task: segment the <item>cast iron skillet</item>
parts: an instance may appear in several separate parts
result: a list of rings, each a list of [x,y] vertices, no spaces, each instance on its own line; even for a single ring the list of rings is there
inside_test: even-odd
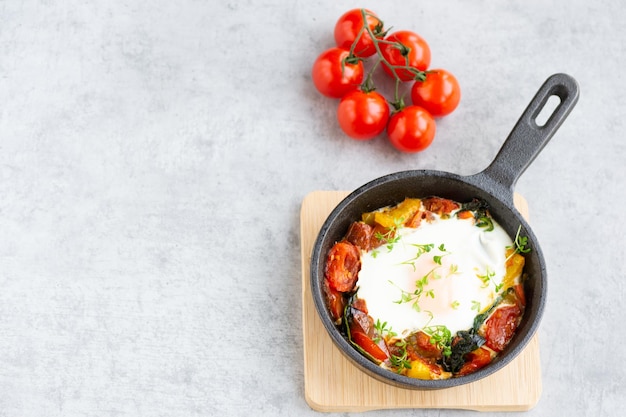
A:
[[[546,80],[523,113],[492,163],[482,172],[469,176],[460,176],[452,173],[429,170],[413,170],[394,173],[375,179],[352,192],[332,211],[321,228],[313,248],[311,262],[311,283],[313,299],[322,322],[334,343],[349,360],[366,373],[383,382],[404,388],[419,389],[441,389],[473,382],[483,378],[502,368],[519,354],[535,334],[542,316],[546,299],[547,280],[545,263],[538,241],[526,221],[514,206],[513,189],[518,179],[551,138],[576,104],[579,94],[577,82],[567,74],[554,74]],[[424,197],[433,195],[465,203],[477,197],[486,201],[495,219],[513,238],[521,224],[521,236],[527,236],[531,252],[526,255],[525,271],[529,277],[525,284],[527,303],[524,317],[514,337],[504,351],[488,366],[469,375],[445,380],[422,380],[406,377],[381,368],[367,359],[351,346],[333,323],[326,305],[322,286],[326,256],[331,247],[345,235],[351,222],[360,218],[362,213],[399,203],[406,197]],[[552,95],[561,100],[543,126],[538,126],[536,119]]]

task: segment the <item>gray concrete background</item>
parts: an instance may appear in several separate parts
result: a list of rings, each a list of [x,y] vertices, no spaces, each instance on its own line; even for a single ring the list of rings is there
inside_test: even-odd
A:
[[[528,199],[532,223],[549,265],[550,281],[548,303],[540,331],[543,395],[538,405],[526,415],[622,415],[626,388],[626,334],[623,323],[626,270],[624,237],[625,125],[626,10],[620,1],[549,0],[475,1],[223,1],[34,1],[0,0],[0,416],[111,416],[314,415],[303,398],[300,283],[299,211],[302,198],[312,190],[350,190],[378,176],[405,169],[424,168],[471,174],[486,168],[535,91],[551,73],[567,72],[580,82],[581,100],[558,133],[522,177],[515,188]],[[418,155],[399,154],[381,137],[362,144],[343,137],[334,119],[337,102],[320,96],[311,85],[310,70],[314,57],[333,44],[332,27],[342,12],[355,7],[369,7],[394,28],[415,30],[428,40],[433,53],[432,66],[447,68],[458,76],[464,95],[458,111],[439,122],[436,140],[428,150]],[[475,415],[460,411],[395,410],[366,413],[373,416]]]

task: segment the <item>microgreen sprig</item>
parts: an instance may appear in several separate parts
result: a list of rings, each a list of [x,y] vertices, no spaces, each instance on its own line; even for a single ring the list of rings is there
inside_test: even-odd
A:
[[[503,287],[505,283],[496,284],[495,280],[494,280],[496,273],[490,266],[487,265],[485,274],[482,275],[478,274],[475,275],[481,280],[483,284],[482,288],[487,288],[491,282],[494,285],[495,291],[498,294]]]
[[[401,339],[396,341],[395,345],[399,350],[399,354],[391,354],[389,359],[392,366],[396,368],[397,373],[402,373],[406,369],[411,369],[411,362],[408,355],[406,348],[407,343],[405,339]]]
[[[442,243],[443,244],[439,245],[438,250],[443,253],[442,254],[433,256],[433,261],[439,265],[443,264],[442,263],[441,261],[444,256],[450,255],[450,251],[449,253],[445,248],[444,244]]]
[[[400,304],[407,303],[413,301],[412,308],[418,313],[422,311],[419,302],[422,295],[435,299],[435,295],[434,290],[430,289],[431,290],[426,289],[430,279],[439,279],[442,277],[436,271],[437,268],[433,268],[427,273],[415,282],[416,289],[412,292],[406,291],[390,280],[388,282],[398,288],[401,293],[401,298],[393,303]]]
[[[392,251],[395,244],[399,242],[401,238],[398,232],[401,228],[403,223],[403,219],[396,219],[394,222],[394,226],[389,227],[385,233],[379,231],[374,234],[375,238],[380,241],[384,241],[388,252]],[[375,258],[378,252],[374,252],[373,255]]]
[[[531,251],[531,247],[527,247],[528,243],[528,237],[526,236],[521,236],[521,224],[518,228],[515,238],[514,242],[515,250],[516,253],[527,253]]]
[[[429,342],[434,345],[441,349],[444,356],[448,356],[451,354],[452,332],[444,325],[436,325],[423,328],[423,331],[430,336]]]
[[[402,262],[402,264],[408,265],[412,265],[414,271],[416,270],[415,261],[420,258],[423,254],[430,252],[434,247],[434,244],[430,243],[432,244],[414,244],[410,245],[413,246],[417,248],[417,250],[416,255],[412,258],[406,261]]]
[[[377,343],[383,338],[392,338],[398,335],[393,331],[391,326],[388,327],[388,323],[386,321],[381,323],[381,322],[378,318],[375,324],[374,323],[375,333],[374,342]]]
[[[485,274],[481,275],[477,274],[475,275],[481,280],[483,284],[482,288],[486,288],[493,279],[495,276],[495,271],[494,271],[488,266],[487,265]]]

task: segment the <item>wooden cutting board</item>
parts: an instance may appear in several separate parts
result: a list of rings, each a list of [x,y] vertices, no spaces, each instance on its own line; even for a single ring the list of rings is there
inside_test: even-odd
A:
[[[393,387],[368,376],[346,359],[332,342],[316,312],[313,302],[309,281],[310,274],[309,270],[312,247],[319,231],[328,214],[349,193],[342,191],[315,191],[305,196],[301,208],[301,241],[303,328],[305,396],[311,409],[324,412],[358,412],[380,409],[415,408],[462,409],[481,411],[525,411],[536,405],[541,395],[541,374],[538,337],[534,337],[522,353],[504,368],[489,376],[471,384],[435,391],[419,391]],[[528,219],[528,208],[525,199],[515,194],[515,206]]]

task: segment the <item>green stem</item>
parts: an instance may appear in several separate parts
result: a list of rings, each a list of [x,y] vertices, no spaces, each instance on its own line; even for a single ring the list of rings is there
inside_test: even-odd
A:
[[[352,44],[350,49],[349,54],[350,57],[354,56],[354,51],[358,42],[362,36],[364,31],[365,31],[365,22],[364,20],[364,25],[359,31]]]
[[[402,97],[400,97],[399,89],[400,83],[400,79],[396,77],[395,79],[395,83],[394,100],[391,104],[396,111],[401,111],[405,106],[404,101]]]
[[[367,14],[365,9],[360,9],[363,21],[363,25],[351,47],[349,55],[353,54],[355,46],[365,30],[370,37],[378,56],[378,60],[366,78],[362,86],[363,91],[373,91],[375,88],[371,77],[374,70],[381,62],[389,68],[396,82],[394,101],[390,104],[397,110],[401,110],[404,106],[403,100],[399,95],[399,84],[401,81],[396,72],[397,69],[403,69],[412,73],[416,81],[424,81],[426,78],[426,72],[420,70],[409,66],[408,58],[407,54],[402,51],[407,51],[407,47],[399,42],[393,42],[383,39],[378,39],[374,34],[367,23]],[[405,65],[392,65],[384,56],[380,48],[380,44],[394,45],[400,50],[405,59]]]
[[[361,86],[361,90],[364,92],[370,92],[375,90],[375,86],[372,77],[375,70],[380,63],[380,60],[373,65],[373,66],[368,73],[362,85]]]

